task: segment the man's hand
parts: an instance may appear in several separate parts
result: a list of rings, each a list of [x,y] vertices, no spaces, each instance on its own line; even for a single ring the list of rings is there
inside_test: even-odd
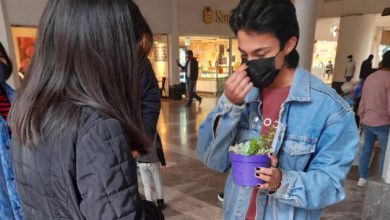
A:
[[[139,157],[140,155],[138,151],[134,150],[132,152],[131,150],[132,157],[135,158]]]
[[[247,72],[245,71],[247,68],[246,64],[243,64],[241,67],[228,78],[225,84],[225,95],[228,99],[231,102],[236,105],[242,105],[246,96],[253,87],[253,83],[252,83],[247,75]]]
[[[166,168],[167,170],[166,166],[161,165],[161,171],[162,169],[163,173],[166,173]]]
[[[269,155],[269,156],[271,163],[271,168],[256,168],[255,177],[264,181],[265,182],[264,184],[260,184],[257,186],[259,189],[263,189],[268,190],[272,192],[277,190],[281,184],[282,178],[282,173],[278,167],[277,169],[278,163],[278,159],[272,154]]]

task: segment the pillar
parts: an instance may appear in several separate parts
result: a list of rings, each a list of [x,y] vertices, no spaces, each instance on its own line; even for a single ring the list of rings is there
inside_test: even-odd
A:
[[[172,0],[172,13],[171,17],[172,27],[171,32],[168,37],[169,43],[169,72],[168,81],[170,86],[175,84],[179,84],[180,80],[179,70],[177,66],[176,61],[179,57],[179,33],[178,26],[179,28],[178,21],[178,0]]]
[[[317,17],[317,8],[318,0],[294,0],[295,4],[298,22],[300,27],[300,37],[297,49],[299,53],[300,57],[300,66],[308,70],[311,70],[315,34],[315,30]]]
[[[340,20],[339,35],[336,56],[335,66],[333,80],[332,85],[340,85],[345,81],[344,76],[347,63],[347,55],[352,54],[356,63],[356,70],[353,79],[359,79],[360,66],[363,60],[365,60],[369,55],[371,51],[371,47],[373,39],[375,32],[375,15],[369,14],[363,15],[350,15],[342,16]]]

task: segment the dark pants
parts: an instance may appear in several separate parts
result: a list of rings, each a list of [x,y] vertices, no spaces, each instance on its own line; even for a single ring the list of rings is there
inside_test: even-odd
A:
[[[347,82],[350,82],[353,77],[354,76],[347,76],[346,79]]]
[[[201,97],[197,95],[194,89],[196,85],[196,80],[191,80],[187,79],[187,89],[189,97],[187,105],[191,105],[194,97],[199,101],[201,100]]]

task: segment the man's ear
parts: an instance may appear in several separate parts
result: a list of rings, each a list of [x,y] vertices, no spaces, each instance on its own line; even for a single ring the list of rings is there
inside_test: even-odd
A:
[[[296,47],[298,39],[296,39],[298,38],[294,36],[292,37],[287,41],[285,45],[284,50],[285,55],[286,55],[290,54],[292,50]]]

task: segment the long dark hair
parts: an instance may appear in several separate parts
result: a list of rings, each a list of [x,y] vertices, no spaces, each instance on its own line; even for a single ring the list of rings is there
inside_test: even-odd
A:
[[[6,80],[11,76],[13,68],[13,66],[12,62],[6,52],[4,47],[2,43],[0,41],[0,57],[2,57],[6,60],[8,67],[8,72],[5,73],[4,78]]]
[[[240,0],[238,6],[232,10],[230,17],[230,24],[231,28],[236,35],[239,30],[241,30],[258,34],[266,34],[264,33],[272,34],[279,40],[281,49],[283,49],[287,41],[294,36],[299,40],[299,27],[297,19],[295,7],[290,0]],[[291,69],[298,66],[299,60],[299,55],[295,47],[286,57],[286,61]]]
[[[134,7],[131,7],[131,14],[133,23],[136,28],[135,29],[135,34],[136,40],[138,44],[138,56],[141,61],[147,58],[148,55],[152,48],[153,44],[153,34],[150,28],[150,27],[135,2],[131,1],[131,3],[130,4]]]
[[[137,46],[131,14],[133,5],[131,0],[49,0],[41,18],[34,53],[26,77],[17,93],[16,98],[11,110],[11,127],[19,142],[28,147],[35,147],[42,143],[46,129],[51,131],[51,135],[60,135],[77,124],[82,107],[91,107],[102,113],[119,121],[127,135],[133,149],[143,154],[149,142],[141,130],[140,101],[140,76],[137,65]]]

